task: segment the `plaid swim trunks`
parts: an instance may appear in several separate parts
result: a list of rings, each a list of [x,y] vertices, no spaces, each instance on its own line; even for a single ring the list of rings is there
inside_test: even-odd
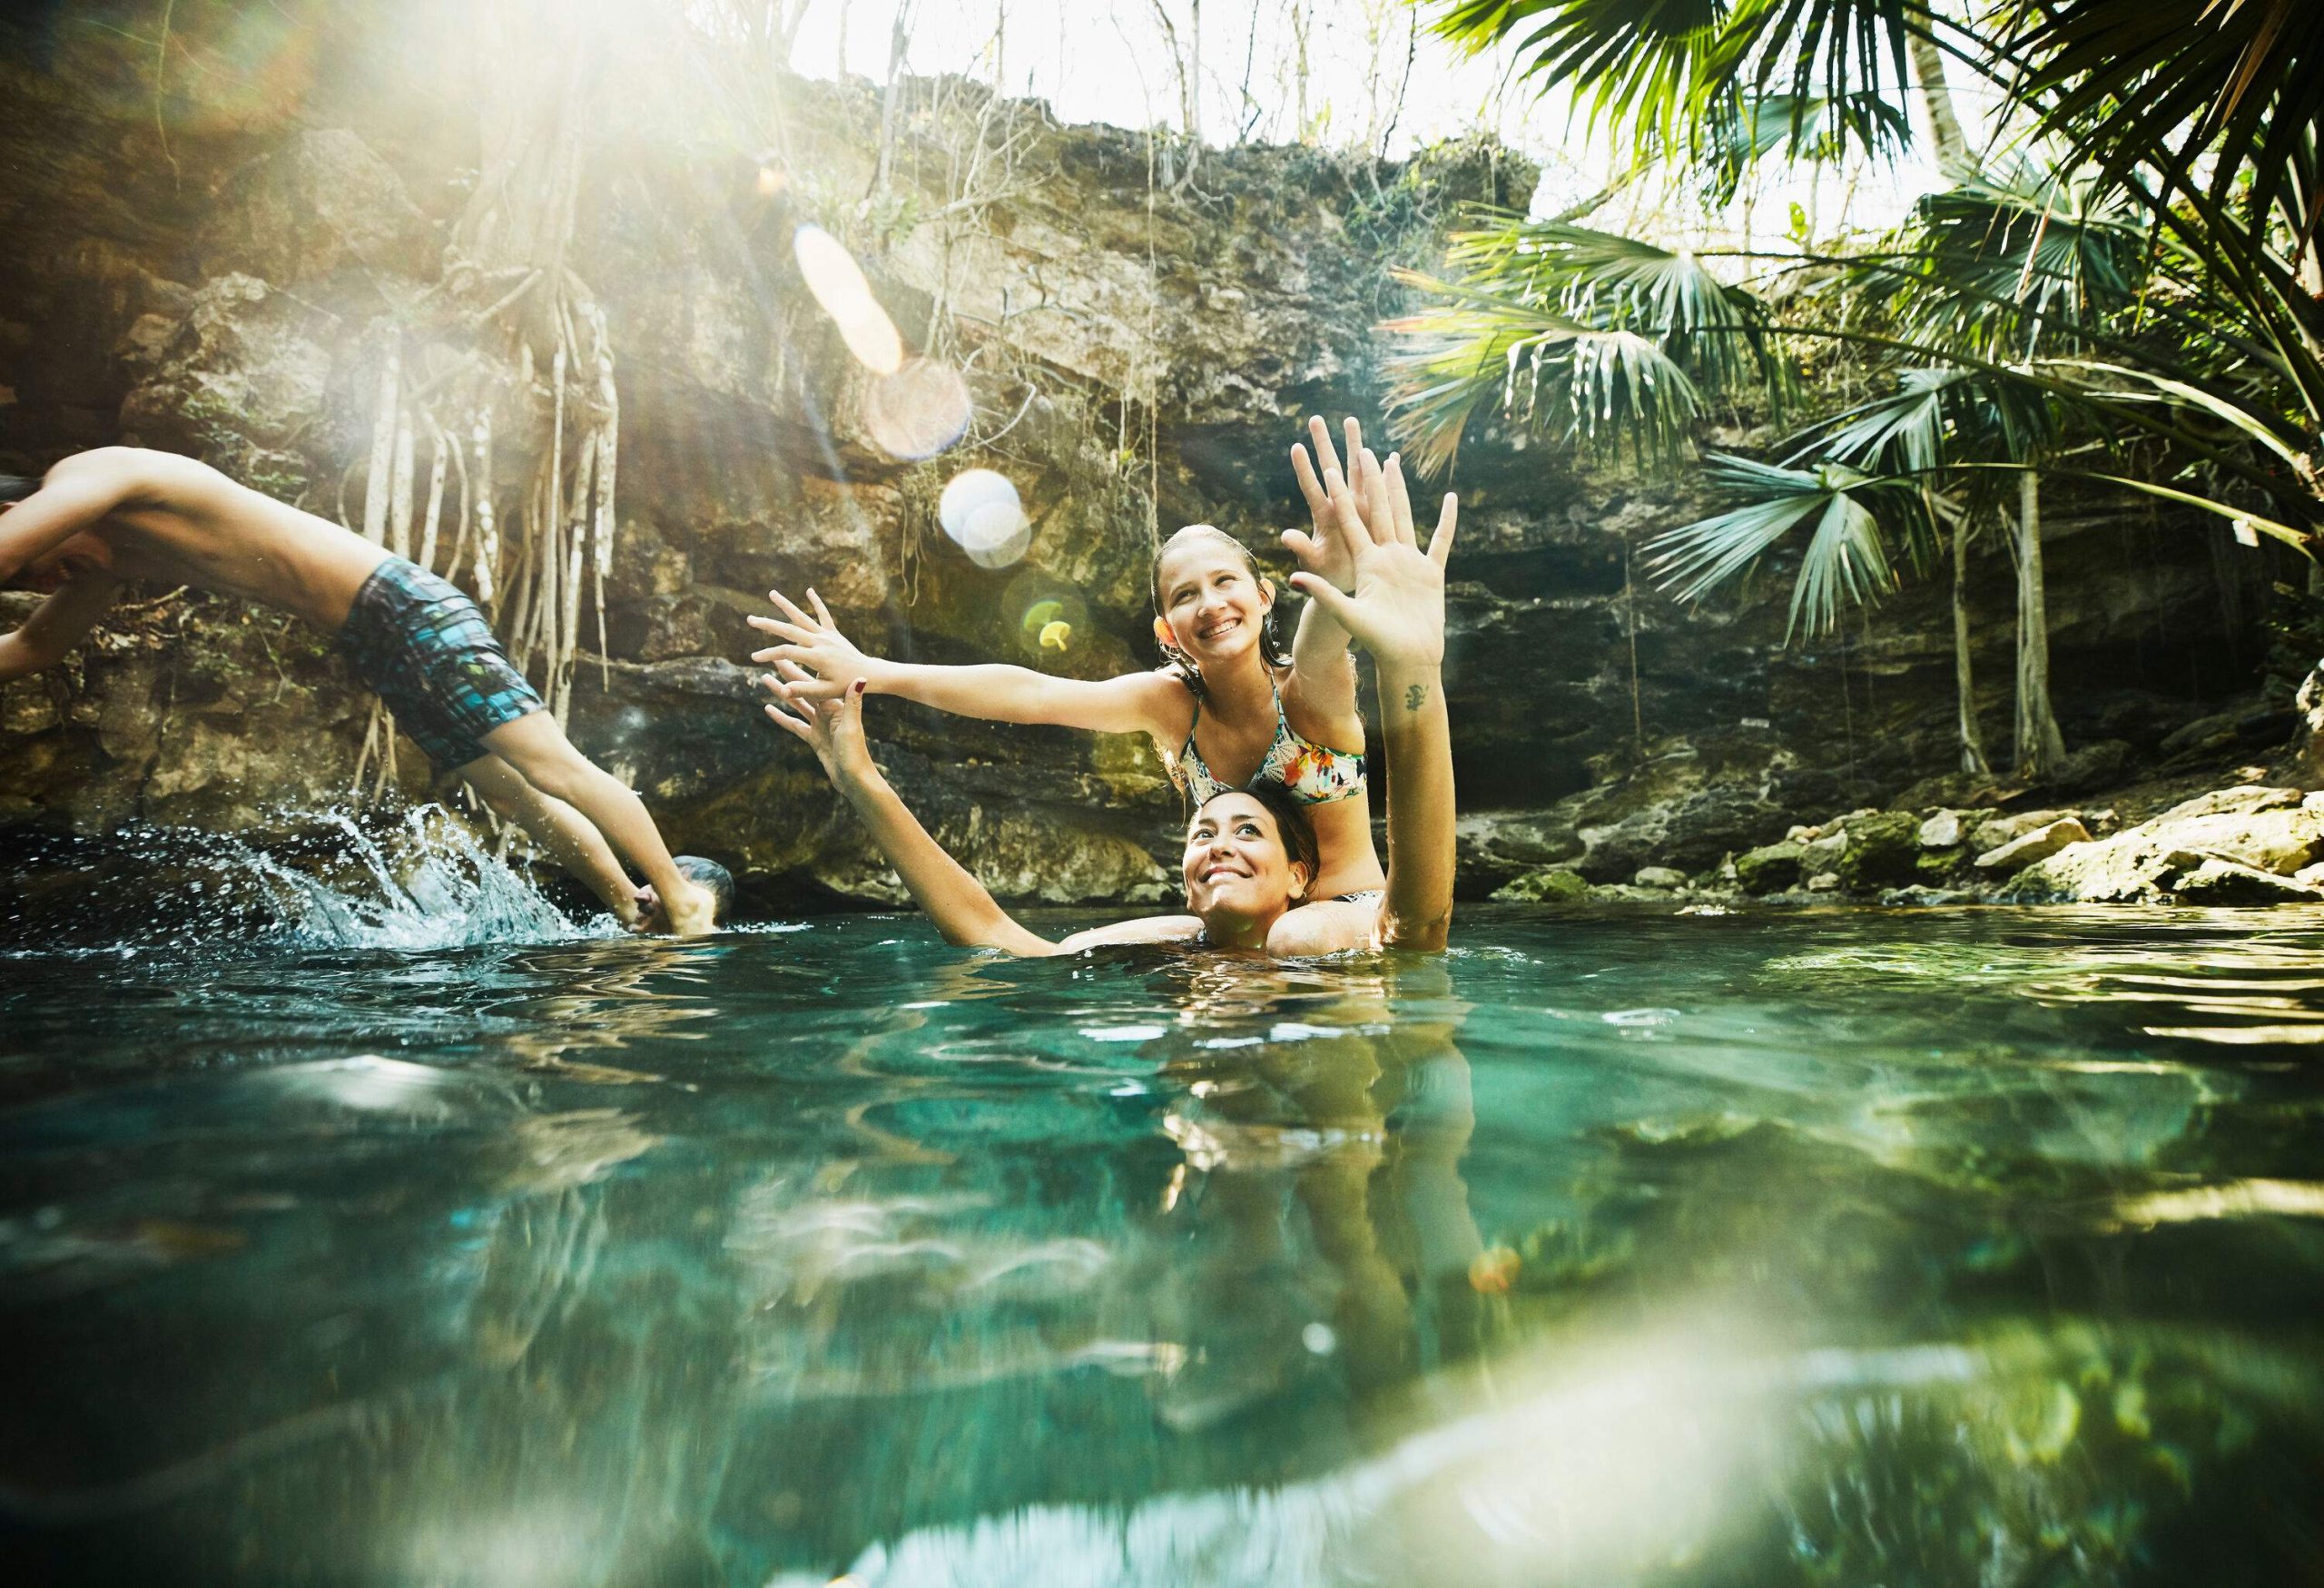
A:
[[[360,678],[380,696],[402,730],[428,755],[439,772],[448,772],[488,754],[480,742],[485,734],[545,706],[541,696],[512,665],[476,605],[451,583],[406,559],[392,556],[384,560],[359,589],[336,644]]]

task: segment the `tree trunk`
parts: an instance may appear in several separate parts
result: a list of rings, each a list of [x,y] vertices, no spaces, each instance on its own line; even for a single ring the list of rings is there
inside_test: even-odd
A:
[[[886,84],[882,95],[881,127],[872,192],[883,194],[890,191],[897,128],[896,114],[900,93],[900,78],[909,43],[911,5],[908,2],[898,6],[892,21]]]
[[[2029,468],[2021,476],[2018,522],[2018,594],[2015,769],[2019,776],[2034,781],[2053,774],[2066,755],[2063,741],[2055,720],[2049,694],[2045,600],[2041,561],[2038,473]]]
[[[1945,74],[1943,54],[1934,40],[1917,30],[1907,34],[1909,56],[1929,127],[1932,154],[1941,174],[1957,183],[1974,173],[1975,165],[1965,133],[1955,110],[1952,95]]]
[[[1954,533],[1952,602],[1962,771],[1974,775],[1988,775],[1991,768],[1983,746],[1974,700],[1970,621],[1967,600],[1967,550],[1971,537],[1969,523],[1965,519]]]
[[[1308,49],[1309,0],[1294,0],[1291,15],[1295,42],[1295,123],[1291,142],[1305,144],[1310,136],[1308,94],[1310,74]]]

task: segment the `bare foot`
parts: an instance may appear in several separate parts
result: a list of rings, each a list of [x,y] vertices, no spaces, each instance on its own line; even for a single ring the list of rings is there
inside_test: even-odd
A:
[[[664,929],[681,938],[710,934],[717,929],[714,918],[715,899],[709,889],[682,877],[679,881],[679,889],[659,902],[661,906],[655,918]]]

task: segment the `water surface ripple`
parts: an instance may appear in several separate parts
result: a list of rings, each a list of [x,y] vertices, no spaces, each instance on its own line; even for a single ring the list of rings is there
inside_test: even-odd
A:
[[[380,933],[10,954],[0,964],[0,1553],[44,1572],[148,1581],[991,1584],[2278,1583],[2313,1574],[2324,1455],[2324,918],[2299,912],[1812,912],[1706,916],[1468,910],[1446,958],[1256,965],[1137,951],[1024,963],[958,952],[915,916],[836,917],[684,944],[540,932],[530,942],[393,943]],[[530,919],[531,900],[469,893],[491,920]]]

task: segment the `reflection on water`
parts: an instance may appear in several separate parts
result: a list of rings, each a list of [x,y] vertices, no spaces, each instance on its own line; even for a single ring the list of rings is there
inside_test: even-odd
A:
[[[0,994],[0,1317],[7,1327],[0,1540],[38,1566],[111,1576],[513,1583],[1293,1583],[2282,1582],[2313,1572],[2324,1411],[2324,1090],[2296,1033],[2324,1028],[2324,953],[2289,913],[1474,916],[1445,959],[1260,966],[1136,952],[1018,963],[946,950],[917,918],[857,918],[684,944],[598,939],[408,952],[304,945],[12,958]]]

